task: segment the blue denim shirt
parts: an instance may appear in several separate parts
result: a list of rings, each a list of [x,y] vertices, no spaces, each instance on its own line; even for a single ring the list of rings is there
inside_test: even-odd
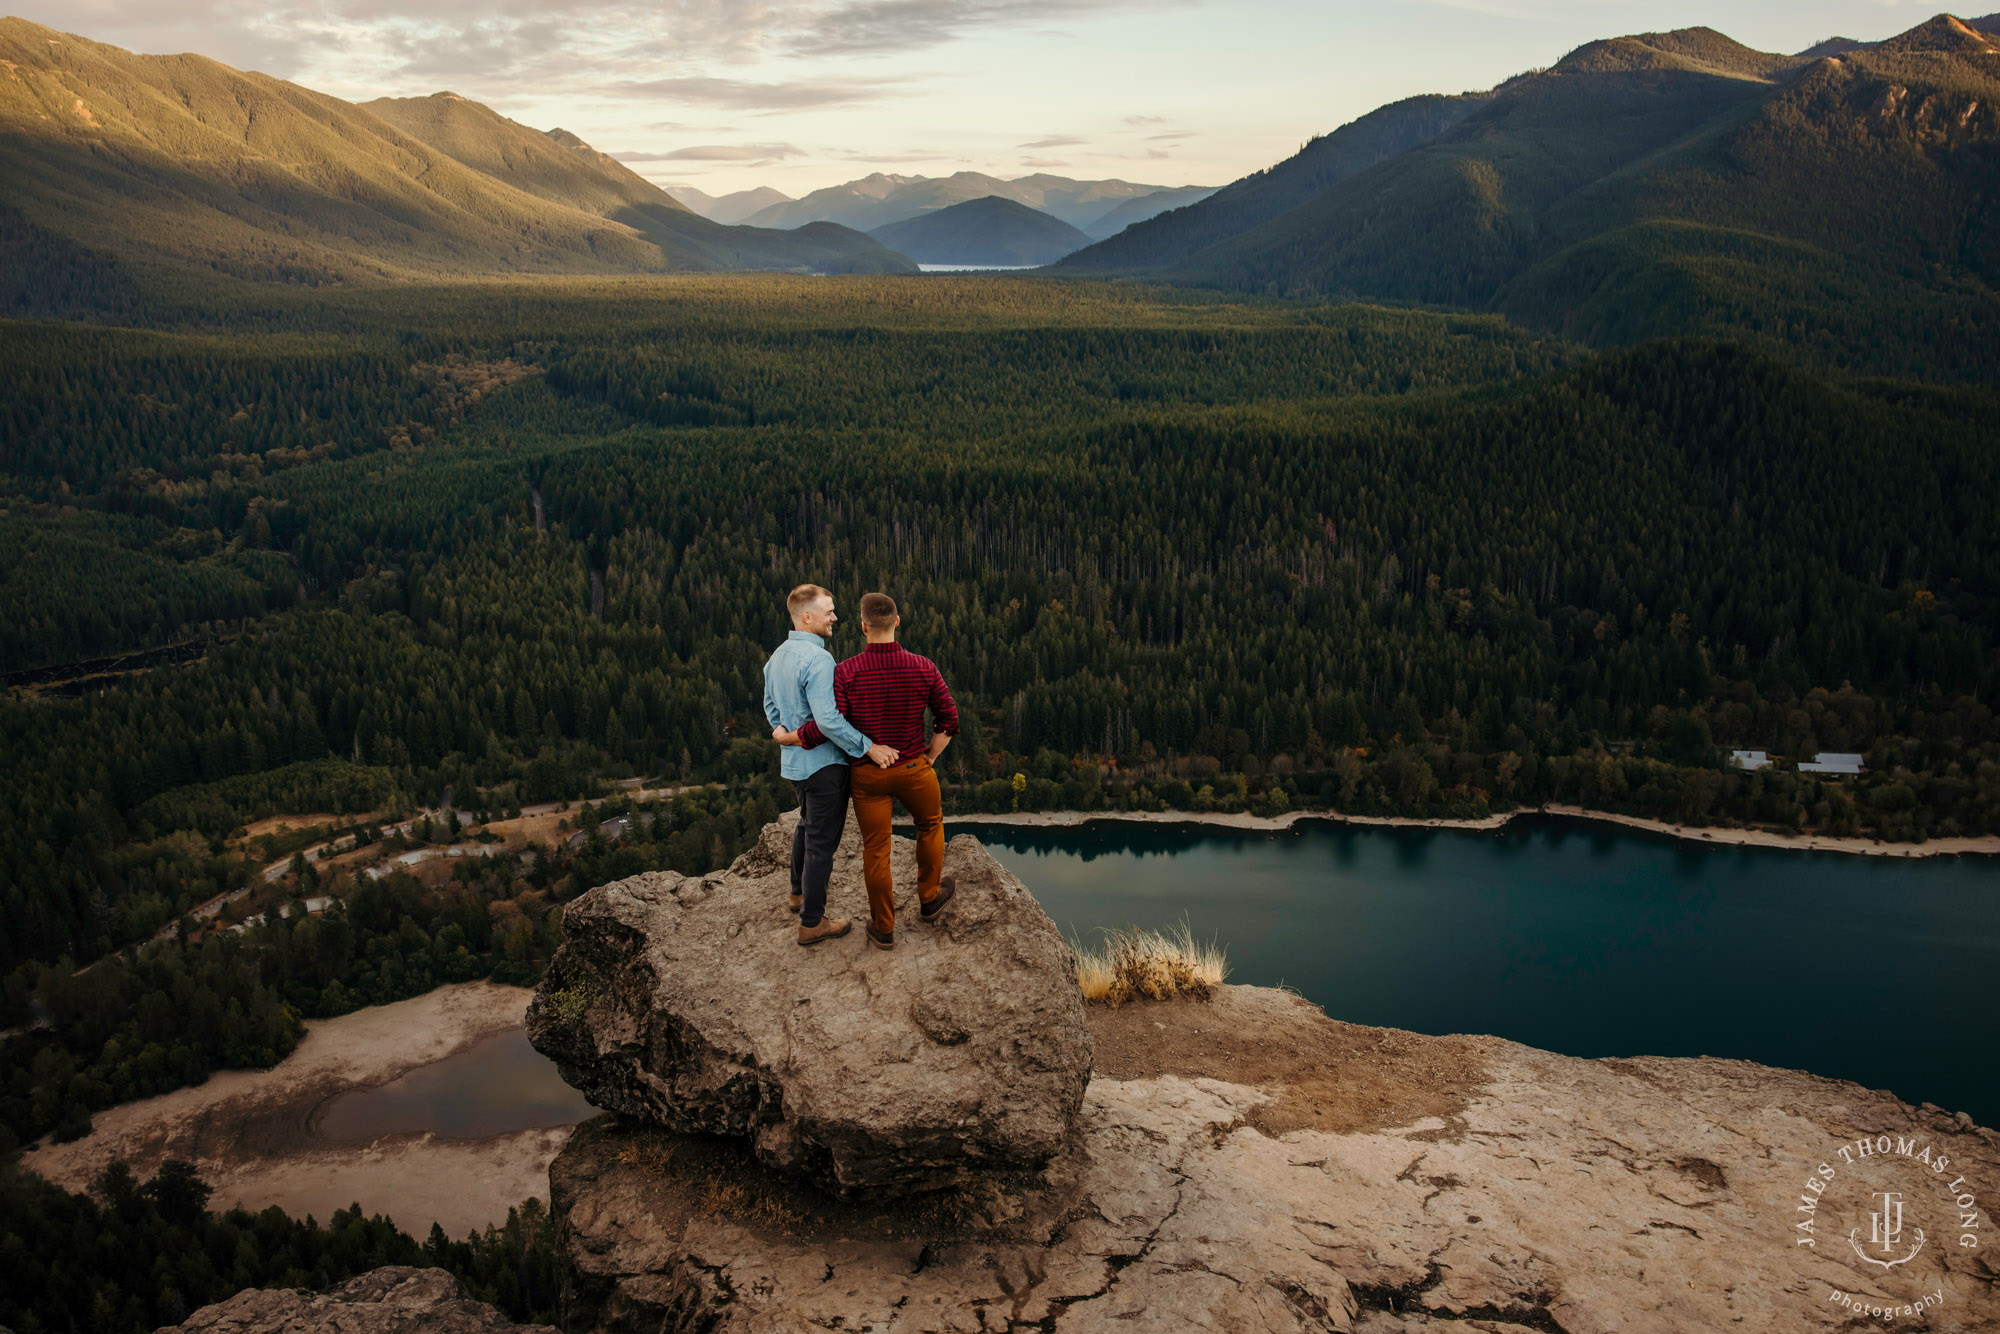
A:
[[[832,744],[807,750],[797,746],[781,747],[782,775],[788,780],[801,780],[829,765],[865,756],[872,743],[853,727],[836,708],[833,689],[835,663],[821,636],[794,629],[769,659],[764,670],[764,711],[772,726],[795,730],[811,718]]]

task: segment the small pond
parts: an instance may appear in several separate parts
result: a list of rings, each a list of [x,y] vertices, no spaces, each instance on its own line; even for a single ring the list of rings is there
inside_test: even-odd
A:
[[[480,1139],[519,1130],[576,1124],[598,1111],[562,1080],[553,1063],[532,1048],[524,1030],[517,1029],[492,1036],[448,1058],[413,1070],[384,1085],[341,1092],[323,1103],[314,1116],[314,1128],[322,1137],[342,1141],[365,1141],[388,1135],[424,1132],[451,1139]]]

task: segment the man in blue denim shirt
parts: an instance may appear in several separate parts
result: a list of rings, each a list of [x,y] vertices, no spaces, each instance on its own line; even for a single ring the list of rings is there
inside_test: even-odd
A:
[[[800,914],[799,945],[809,945],[845,934],[851,927],[848,919],[823,917],[832,858],[845,828],[851,757],[864,757],[885,768],[899,760],[897,750],[873,743],[849,724],[836,707],[833,688],[835,662],[827,647],[837,620],[832,593],[820,586],[805,583],[787,596],[793,629],[767,662],[764,673],[764,710],[775,731],[793,731],[811,719],[832,745],[808,749],[787,745],[781,752],[782,775],[793,782],[801,810],[791,856],[791,909]]]

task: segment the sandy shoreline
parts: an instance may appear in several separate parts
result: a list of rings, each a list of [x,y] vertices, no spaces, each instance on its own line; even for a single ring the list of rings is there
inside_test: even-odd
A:
[[[84,1190],[114,1158],[124,1158],[143,1179],[169,1156],[193,1161],[215,1190],[210,1207],[260,1210],[275,1204],[296,1218],[310,1214],[324,1223],[334,1211],[358,1202],[367,1214],[385,1214],[421,1240],[436,1220],[454,1238],[503,1220],[509,1207],[532,1195],[547,1200],[547,1166],[571,1134],[569,1127],[517,1131],[479,1140],[448,1140],[425,1134],[386,1136],[367,1144],[340,1144],[312,1134],[308,1120],[325,1098],[345,1089],[379,1085],[522,1025],[532,989],[479,982],[442,987],[419,997],[309,1024],[307,1035],[292,1055],[271,1070],[218,1072],[203,1084],[99,1112],[91,1135],[70,1144],[44,1143],[23,1156],[22,1164],[69,1190]]]
[[[1251,831],[1273,832],[1287,830],[1304,819],[1364,826],[1472,831],[1495,831],[1517,817],[1542,814],[1614,824],[1710,846],[1728,845],[1902,858],[1969,855],[2000,856],[2000,835],[1936,838],[1922,844],[1882,843],[1871,839],[1804,834],[1792,838],[1769,830],[1690,826],[1552,802],[1544,807],[1524,808],[1476,819],[1365,816],[1321,811],[1292,811],[1276,817],[1258,817],[1240,813],[1093,811],[1064,811],[993,815],[947,815],[947,824],[981,823],[1022,827],[1071,828],[1102,820],[1134,823],[1197,824]]]

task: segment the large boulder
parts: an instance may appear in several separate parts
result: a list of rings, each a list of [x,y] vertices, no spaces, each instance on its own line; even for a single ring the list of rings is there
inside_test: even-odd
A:
[[[551,1325],[516,1325],[487,1304],[469,1299],[456,1277],[442,1269],[387,1266],[356,1277],[324,1294],[294,1289],[245,1289],[226,1301],[201,1308],[180,1325],[162,1328],[157,1334],[305,1334],[311,1331],[338,1331],[342,1334],[559,1334]]]
[[[985,1171],[1035,1170],[1047,1164],[1069,1137],[1092,1070],[1092,1048],[1069,948],[1031,894],[969,835],[949,840],[944,867],[958,888],[941,923],[918,922],[913,845],[897,838],[891,859],[898,892],[896,945],[889,953],[868,947],[859,837],[851,825],[836,857],[828,911],[857,919],[849,936],[802,949],[788,908],[790,847],[795,814],[774,823],[727,871],[698,878],[657,871],[598,887],[569,905],[563,943],[528,1013],[530,1039],[593,1104],[679,1132],[745,1137],[759,1160],[843,1194],[895,1195],[945,1186]]]

